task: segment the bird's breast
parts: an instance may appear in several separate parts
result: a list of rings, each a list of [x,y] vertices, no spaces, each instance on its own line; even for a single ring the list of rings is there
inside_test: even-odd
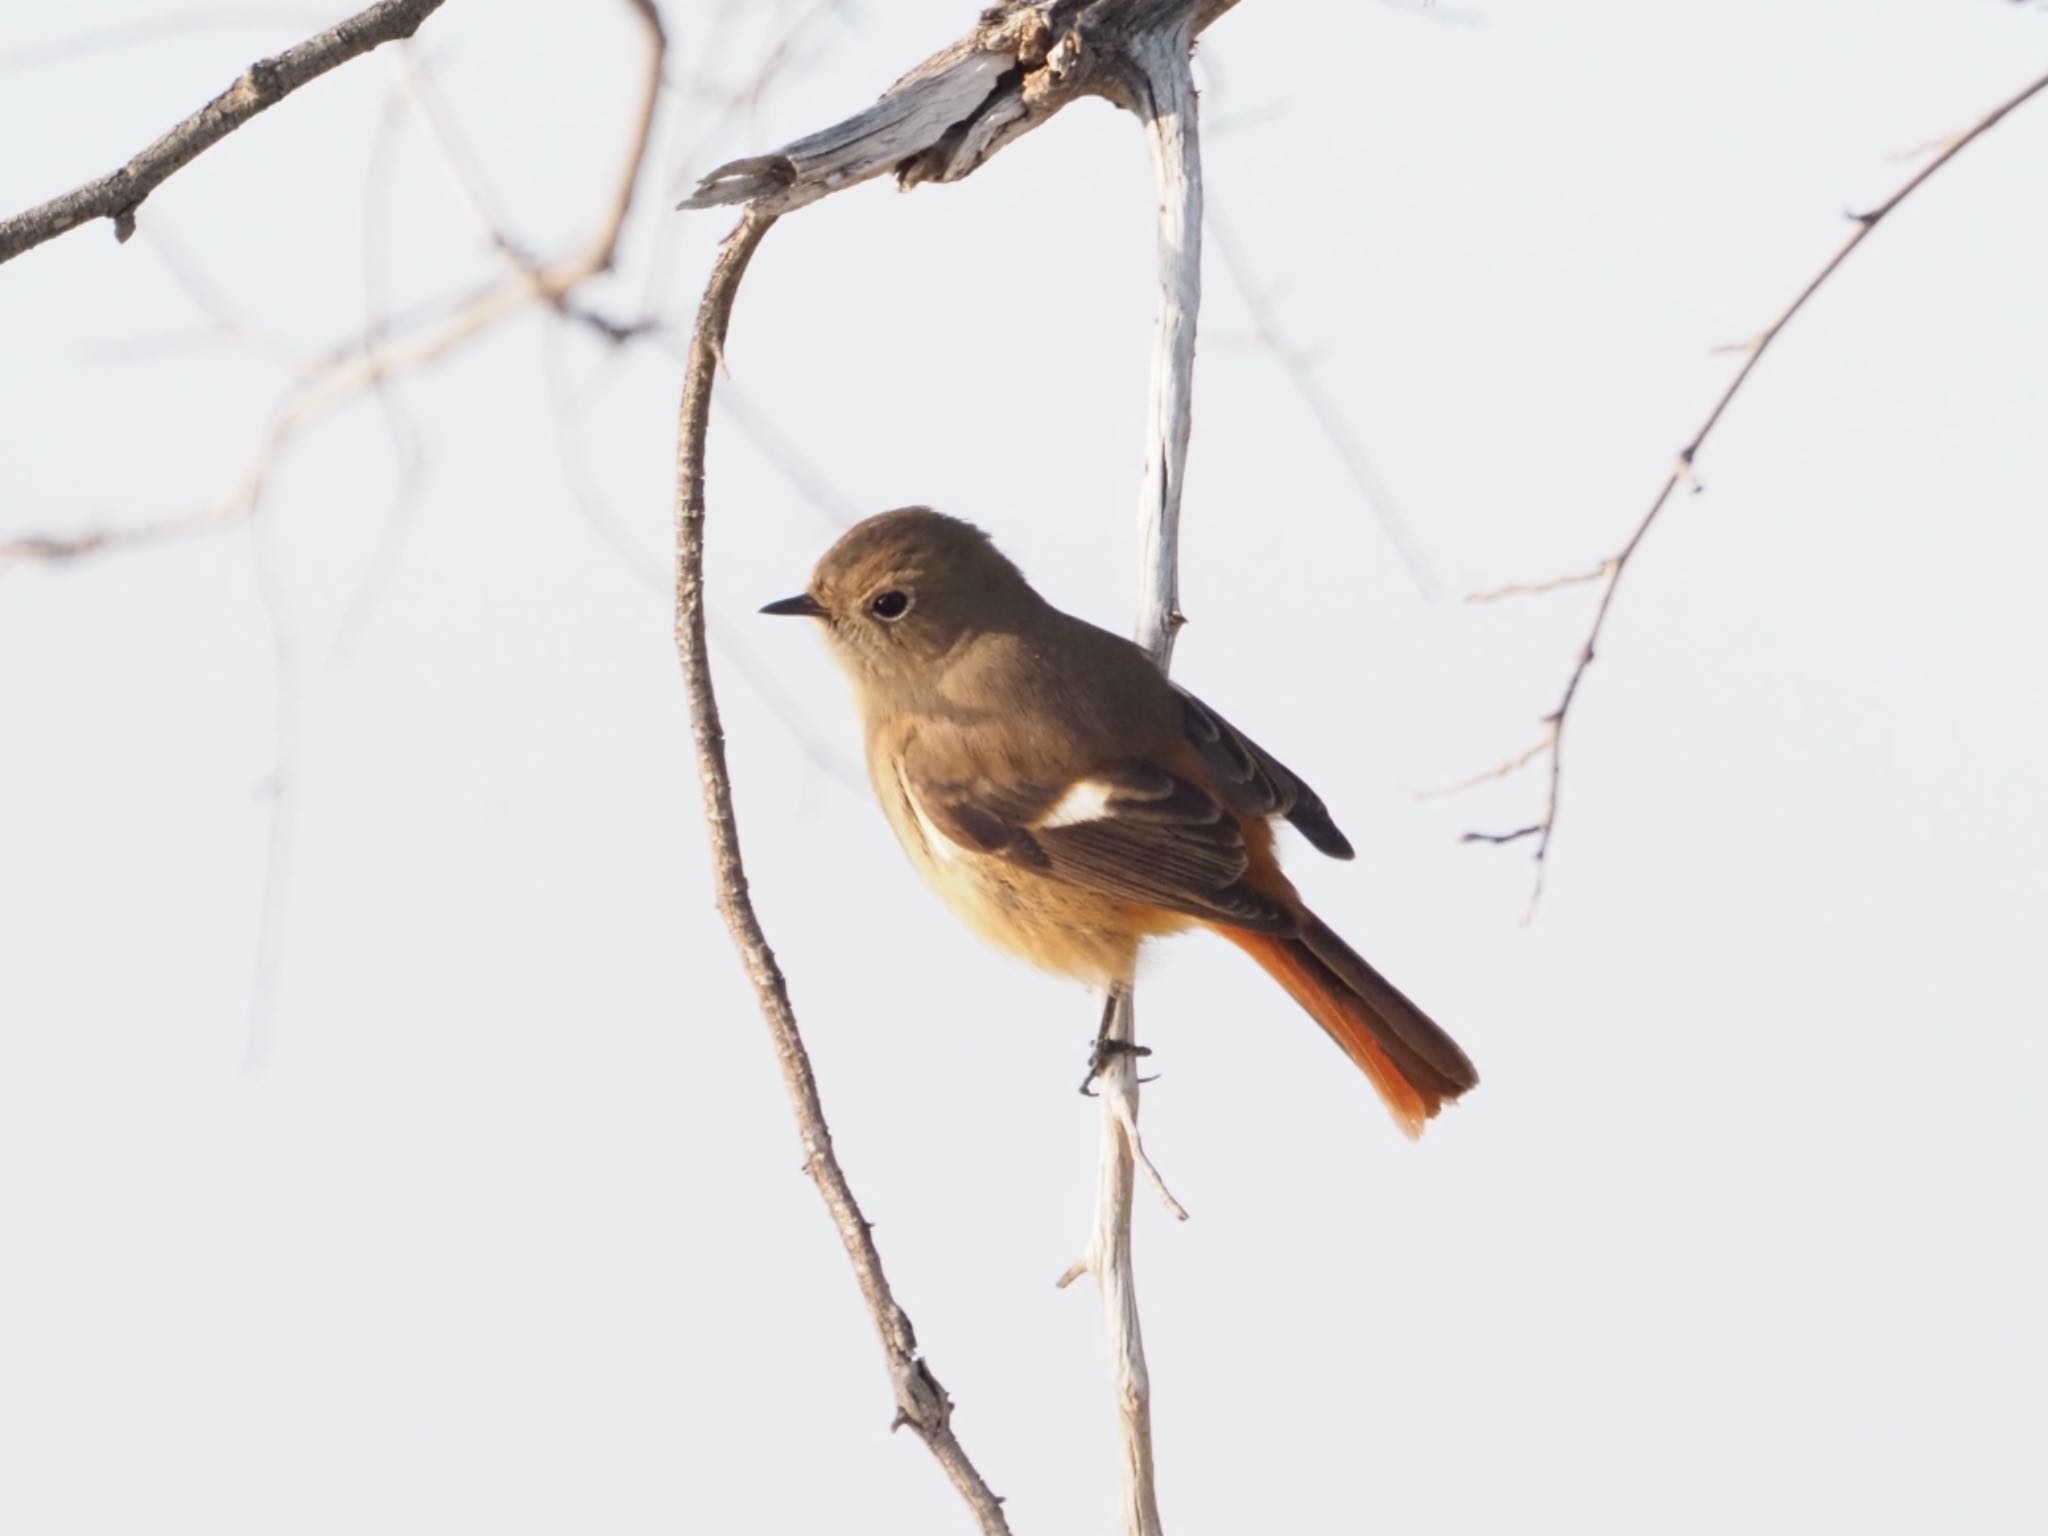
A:
[[[1008,858],[967,847],[947,837],[921,805],[896,762],[879,760],[871,763],[875,786],[888,820],[918,873],[960,920],[987,941],[1042,968],[1101,988],[1130,979],[1141,939],[1187,926],[1185,919],[1065,883]]]

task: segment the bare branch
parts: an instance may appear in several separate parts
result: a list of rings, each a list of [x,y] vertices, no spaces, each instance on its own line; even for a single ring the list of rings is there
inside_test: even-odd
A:
[[[1197,34],[1234,5],[1236,0],[1007,0],[988,9],[965,37],[921,63],[865,111],[772,152],[731,162],[712,171],[680,206],[690,210],[735,203],[783,213],[886,172],[894,172],[901,187],[962,179],[1013,140],[1043,123],[1076,98],[1095,94],[1136,109],[1129,70],[1136,40],[1185,23]]]
[[[285,52],[253,63],[230,87],[113,172],[0,223],[0,264],[93,219],[112,218],[117,239],[124,241],[133,233],[136,209],[161,183],[249,120],[332,69],[383,44],[410,37],[444,0],[380,0],[375,4]]]
[[[1411,791],[1412,797],[1419,801],[1446,798],[1467,792],[1482,785],[1509,777],[1536,761],[1548,750],[1550,743],[1547,731],[1530,746],[1492,766],[1447,785]],[[1489,841],[1496,840],[1472,833],[1466,841]]]
[[[367,393],[378,399],[394,444],[399,473],[390,513],[368,570],[342,616],[334,641],[335,654],[344,653],[361,633],[377,589],[395,566],[406,518],[424,483],[419,434],[390,388],[394,377],[438,364],[506,320],[539,305],[580,320],[573,298],[580,286],[609,269],[650,147],[667,43],[653,0],[623,0],[642,25],[645,43],[635,118],[624,155],[599,218],[579,247],[556,263],[537,262],[492,230],[510,270],[501,281],[478,290],[450,314],[399,323],[387,319],[377,257],[379,230],[377,190],[393,120],[388,111],[373,144],[364,327],[347,345],[303,370],[282,398],[236,486],[221,500],[143,523],[68,533],[31,533],[0,542],[0,571],[11,562],[59,562],[201,536],[250,522],[256,533],[259,588],[272,628],[276,684],[276,764],[268,783],[271,811],[243,1069],[256,1074],[266,1067],[274,1039],[296,817],[299,722],[299,649],[275,566],[275,529],[267,505],[268,490],[293,447],[306,433]],[[157,238],[159,252],[194,303],[238,339],[254,336],[176,243]],[[429,122],[446,151],[460,153],[451,125],[430,115]],[[411,98],[429,112],[432,98],[417,80]],[[274,355],[276,350],[245,339],[246,346]]]
[[[1157,31],[1140,33],[1126,44],[1135,79],[1131,103],[1145,125],[1158,194],[1159,303],[1153,352],[1144,479],[1140,498],[1140,585],[1135,636],[1165,671],[1183,618],[1178,601],[1179,514],[1191,425],[1196,330],[1200,304],[1203,194],[1196,95],[1190,61],[1195,24],[1192,11]],[[1138,1124],[1139,1101],[1134,1004],[1127,988],[1110,997],[1101,1038],[1122,1048],[1108,1051],[1098,1078],[1103,1107],[1096,1205],[1088,1251],[1060,1280],[1063,1286],[1083,1271],[1094,1275],[1102,1298],[1119,1429],[1122,1523],[1126,1536],[1160,1536],[1149,1383],[1133,1270],[1131,1229],[1136,1169],[1142,1168],[1167,1207],[1179,1219],[1187,1218],[1144,1152]]]
[[[300,377],[280,402],[269,427],[236,488],[221,501],[142,524],[86,530],[75,534],[29,534],[0,545],[0,561],[75,559],[119,549],[137,548],[217,531],[253,515],[272,473],[301,435],[393,376],[437,367],[502,324],[539,306],[589,323],[573,299],[583,285],[610,270],[650,147],[666,55],[666,38],[653,0],[622,0],[642,24],[646,44],[629,141],[598,219],[580,245],[558,260],[542,263],[516,250],[508,239],[497,240],[509,269],[501,279],[480,286],[436,319],[393,324],[364,332]]]
[[[1592,584],[1612,575],[1614,560],[1609,556],[1587,570],[1526,582],[1514,582],[1470,594],[1465,601],[1474,604],[1485,604],[1516,597],[1544,594],[1576,586]]]
[[[1855,226],[1833,254],[1791,300],[1744,348],[1745,360],[1712,405],[1703,421],[1678,453],[1664,481],[1622,545],[1591,571],[1546,581],[1517,584],[1473,596],[1473,602],[1600,582],[1600,596],[1557,708],[1545,719],[1543,736],[1532,751],[1511,762],[1516,767],[1547,753],[1549,769],[1543,810],[1535,822],[1506,833],[1468,832],[1464,841],[1503,844],[1534,838],[1535,875],[1525,922],[1533,916],[1542,893],[1546,861],[1554,838],[1562,784],[1562,749],[1566,729],[1628,565],[1678,488],[1701,489],[1694,472],[1695,459],[1765,354],[1787,326],[1882,221],[1959,154],[2028,100],[2048,89],[2048,73],[2022,87],[1963,130],[1934,143],[1934,156],[1874,209],[1849,215]],[[1471,782],[1482,782],[1497,775],[1487,772]]]
[[[270,628],[273,656],[273,764],[263,788],[269,807],[255,953],[247,1010],[242,1071],[248,1076],[260,1076],[267,1068],[273,1044],[281,988],[300,801],[300,765],[303,712],[300,649],[280,563],[275,517],[258,511],[254,523],[258,592]]]
[[[987,1534],[1008,1536],[1001,1503],[962,1449],[950,1425],[952,1402],[921,1356],[909,1317],[893,1296],[868,1224],[837,1159],[814,1074],[778,962],[752,905],[740,850],[722,730],[710,667],[704,591],[704,465],[712,395],[737,289],[775,214],[750,209],[724,244],[707,283],[692,336],[680,407],[676,504],[676,640],[687,688],[719,908],[748,973],[777,1054],[804,1149],[806,1166],[838,1231],[881,1342],[897,1405],[896,1424],[908,1426],[926,1443]]]
[[[1194,37],[1235,0],[1009,0],[986,11],[969,36],[916,67],[869,110],[771,153],[730,163],[709,173],[683,208],[747,203],[751,216],[774,217],[890,170],[902,186],[959,179],[1077,97],[1094,93],[1135,112],[1147,125],[1160,199],[1159,252],[1161,296],[1154,350],[1146,467],[1141,503],[1141,587],[1136,635],[1165,670],[1182,617],[1177,602],[1178,515],[1190,431],[1195,329],[1200,300],[1201,178],[1191,53]],[[1095,1223],[1087,1254],[1062,1281],[1093,1272],[1103,1293],[1122,1448],[1124,1527],[1131,1536],[1157,1536],[1159,1528],[1150,1428],[1150,1393],[1132,1275],[1130,1221],[1136,1169],[1142,1166],[1173,1214],[1185,1216],[1145,1157],[1138,1134],[1138,1082],[1131,1051],[1110,1051],[1100,1077],[1104,1124]],[[781,1045],[801,1121],[816,1110],[796,1042],[780,977],[744,903],[735,847],[720,873],[721,899]],[[716,716],[707,740],[700,707],[699,742],[715,844],[731,835],[722,761],[715,760]],[[684,492],[680,604],[701,600],[691,546],[701,541],[701,484]],[[1111,999],[1102,1032],[1107,1040],[1130,1045],[1136,1029],[1127,991]],[[706,392],[723,324],[706,339],[702,317],[690,364],[695,378],[700,349]],[[701,611],[684,651],[696,702],[701,643]],[[835,1202],[857,1271],[864,1261]],[[736,243],[754,226],[743,220]]]
[[[1315,374],[1311,357],[1292,339],[1281,322],[1271,294],[1260,286],[1249,257],[1231,222],[1212,205],[1206,226],[1246,307],[1260,344],[1272,355],[1334,449],[1422,596],[1433,601],[1440,595],[1441,586],[1399,506],[1332,397]]]

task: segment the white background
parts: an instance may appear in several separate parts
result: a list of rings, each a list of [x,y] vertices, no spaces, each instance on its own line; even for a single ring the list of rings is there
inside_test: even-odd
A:
[[[1555,700],[1588,612],[1587,593],[1472,609],[1465,591],[1587,566],[1621,539],[1751,335],[1911,164],[1891,158],[1965,124],[2048,62],[2048,15],[1993,0],[1492,3],[1438,13],[1255,0],[1204,41],[1210,193],[1425,550],[1445,595],[1425,602],[1249,318],[1212,241],[1185,534],[1183,679],[1311,779],[1362,852],[1349,867],[1288,850],[1315,905],[1465,1042],[1485,1083],[1412,1147],[1319,1033],[1228,947],[1190,938],[1154,957],[1141,994],[1150,1146],[1194,1220],[1138,1213],[1163,1505],[1174,1533],[2042,1529],[2044,1071],[2043,562],[2048,559],[2048,99],[2019,112],[1883,225],[1766,361],[1630,575],[1574,723],[1548,896],[1527,929],[1528,854],[1456,841],[1533,815],[1537,778],[1438,803],[1409,797],[1520,750]],[[405,511],[384,416],[366,401],[309,437],[275,482],[271,525],[303,666],[294,855],[268,1068],[244,1073],[275,732],[272,646],[249,532],[0,577],[0,1527],[12,1532],[961,1531],[959,1503],[892,1411],[874,1340],[800,1159],[765,1035],[713,911],[664,583],[677,367],[529,317],[398,393],[425,439],[425,489]],[[1128,623],[1153,258],[1149,169],[1132,121],[1083,103],[958,187],[855,190],[777,228],[743,295],[729,353],[736,390],[788,445],[776,452],[721,412],[711,460],[712,604],[836,760],[805,744],[720,650],[726,717],[754,893],[789,974],[844,1158],[969,1447],[1025,1533],[1108,1529],[1115,1477],[1097,1306],[1051,1286],[1086,1235],[1097,1121],[1074,1091],[1094,1016],[1086,996],[978,948],[917,885],[860,784],[853,719],[816,636],[751,610],[797,588],[843,516],[922,500],[982,521],[1056,601],[1116,628]],[[290,372],[216,338],[166,265],[170,239],[255,329],[315,351],[360,325],[367,261],[402,306],[498,271],[416,121],[376,144],[397,68],[380,54],[312,87],[207,155],[150,200],[133,244],[83,229],[0,270],[0,533],[144,520],[226,495]],[[677,87],[607,312],[687,314],[726,215],[665,212],[692,174],[837,119],[967,23],[958,3],[762,9],[712,66],[702,11],[670,4]],[[624,6],[457,2],[426,24],[421,48],[519,235],[563,250],[604,196],[638,68]],[[0,58],[0,205],[12,211],[108,168],[320,17],[301,7],[55,60]],[[159,14],[147,0],[10,17],[9,50]],[[721,101],[797,21],[790,64],[707,140]],[[582,408],[564,451],[544,368],[555,347]]]

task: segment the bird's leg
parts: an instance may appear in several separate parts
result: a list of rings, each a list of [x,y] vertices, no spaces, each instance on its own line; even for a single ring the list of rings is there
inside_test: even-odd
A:
[[[1152,1054],[1150,1048],[1115,1036],[1111,1033],[1117,1009],[1124,995],[1120,989],[1112,988],[1107,992],[1097,1036],[1091,1049],[1088,1072],[1078,1090],[1083,1096],[1095,1097],[1094,1083],[1115,1056],[1121,1053],[1143,1058]]]

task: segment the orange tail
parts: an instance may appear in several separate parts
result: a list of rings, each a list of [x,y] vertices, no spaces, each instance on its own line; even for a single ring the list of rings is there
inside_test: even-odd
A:
[[[1305,1009],[1368,1076],[1404,1132],[1414,1139],[1443,1105],[1478,1084],[1476,1071],[1456,1042],[1312,914],[1304,913],[1302,932],[1297,936],[1257,933],[1217,924],[1215,930],[1249,954]]]

